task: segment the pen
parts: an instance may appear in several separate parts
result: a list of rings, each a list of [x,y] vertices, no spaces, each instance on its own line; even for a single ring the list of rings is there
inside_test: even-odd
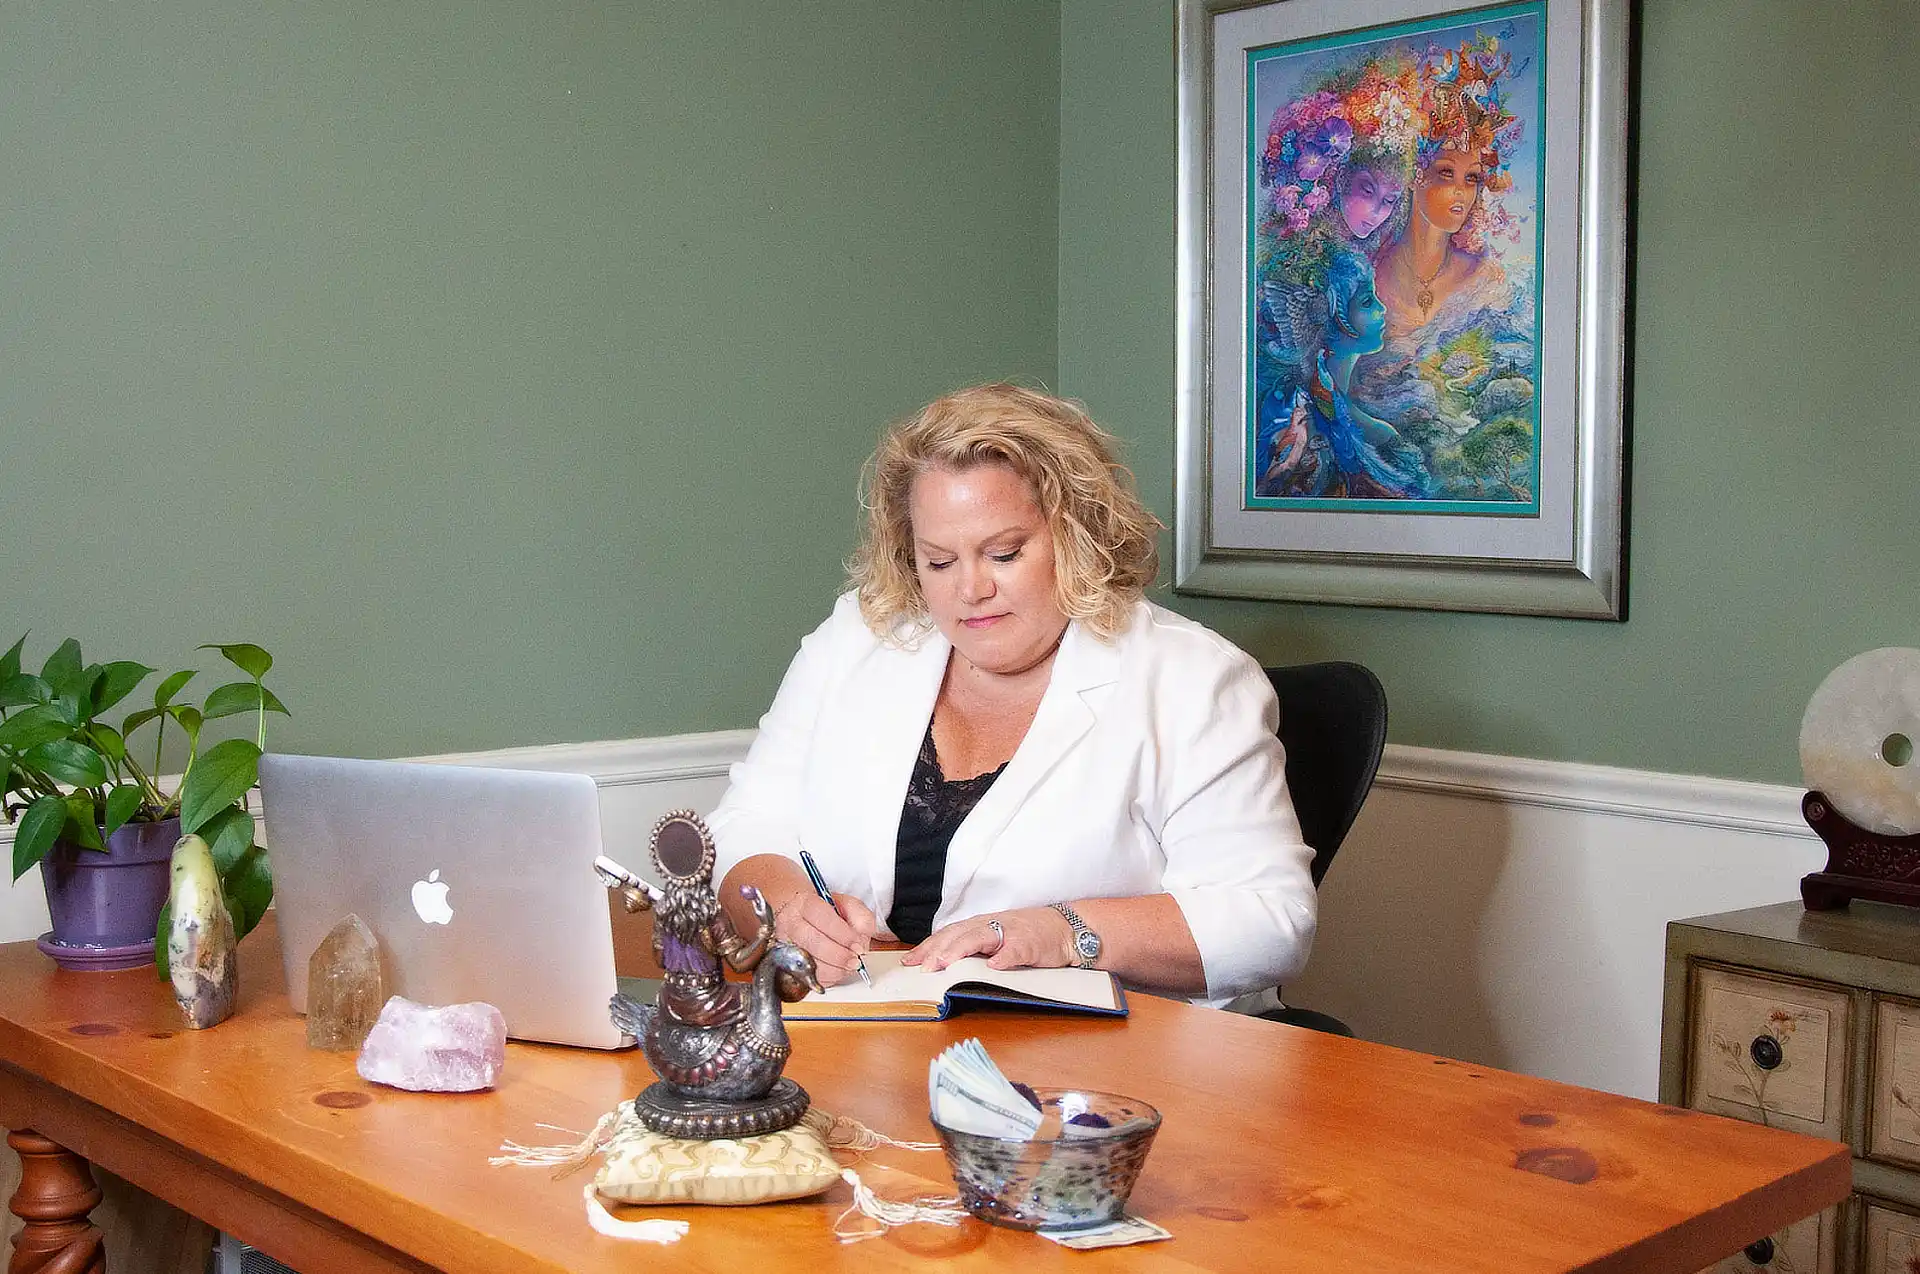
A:
[[[845,919],[816,864],[809,852],[801,850],[799,854],[800,861],[819,897]],[[873,984],[862,957],[856,956],[856,968],[863,982],[868,988],[872,988]]]

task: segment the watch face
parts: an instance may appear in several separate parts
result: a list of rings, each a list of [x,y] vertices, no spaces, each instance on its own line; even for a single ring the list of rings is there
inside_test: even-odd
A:
[[[1074,941],[1075,947],[1082,959],[1092,961],[1098,957],[1101,947],[1101,941],[1097,935],[1089,931],[1083,930],[1075,935]]]

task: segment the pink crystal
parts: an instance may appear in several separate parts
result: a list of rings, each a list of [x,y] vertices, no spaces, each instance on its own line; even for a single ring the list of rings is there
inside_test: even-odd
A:
[[[463,1092],[493,1087],[504,1065],[506,1034],[504,1018],[496,1007],[480,1001],[441,1007],[424,1006],[396,995],[386,1002],[357,1059],[357,1072],[367,1080],[413,1091]]]

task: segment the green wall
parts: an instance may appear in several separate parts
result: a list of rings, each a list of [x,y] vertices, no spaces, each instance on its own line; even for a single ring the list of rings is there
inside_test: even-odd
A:
[[[0,17],[0,644],[30,626],[37,655],[70,631],[96,656],[182,662],[197,641],[247,637],[272,647],[295,718],[274,737],[284,746],[379,755],[744,726],[764,707],[798,635],[823,615],[854,533],[854,473],[882,422],[957,384],[999,375],[1056,382],[1127,438],[1151,504],[1172,514],[1173,0],[627,4],[278,2],[138,6],[34,0]],[[1920,15],[1904,0],[1818,9],[1738,0],[1648,0],[1642,12],[1629,597],[1626,625],[1171,598],[1270,662],[1342,655],[1370,662],[1389,684],[1398,742],[1793,782],[1799,712],[1824,673],[1859,649],[1920,642],[1916,324],[1920,266],[1906,235],[1920,190]]]
[[[1911,233],[1920,215],[1920,10],[1906,0],[1817,7],[1747,0],[1647,0],[1642,9],[1631,442],[1632,449],[1627,624],[1175,598],[1170,603],[1221,630],[1269,663],[1346,656],[1374,666],[1390,691],[1394,740],[1411,744],[1797,783],[1799,717],[1818,682],[1843,659],[1876,645],[1920,645],[1920,445],[1914,435],[1920,392],[1920,257]],[[1174,351],[1174,7],[1170,0],[1062,0],[1059,382],[1128,440],[1149,502],[1171,521]]]
[[[300,750],[386,755],[746,726],[762,711],[800,635],[827,614],[855,531],[855,472],[883,423],[952,386],[998,375],[1050,379],[1055,369],[1059,10],[1030,0],[656,3],[190,0],[165,5],[23,0],[0,13],[0,648],[31,627],[30,659],[72,632],[93,656],[176,666],[198,641],[254,639],[278,656],[277,686],[296,714],[273,741]]]

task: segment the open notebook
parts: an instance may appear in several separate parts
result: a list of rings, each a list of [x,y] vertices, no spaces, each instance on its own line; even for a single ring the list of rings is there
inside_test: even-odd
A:
[[[995,970],[979,957],[964,958],[936,973],[901,964],[904,950],[870,951],[864,959],[874,984],[870,989],[857,979],[784,1006],[783,1017],[788,1020],[942,1020],[958,1005],[969,1001],[1047,1010],[1125,1017],[1128,1011],[1124,991],[1109,972],[1074,968]]]

